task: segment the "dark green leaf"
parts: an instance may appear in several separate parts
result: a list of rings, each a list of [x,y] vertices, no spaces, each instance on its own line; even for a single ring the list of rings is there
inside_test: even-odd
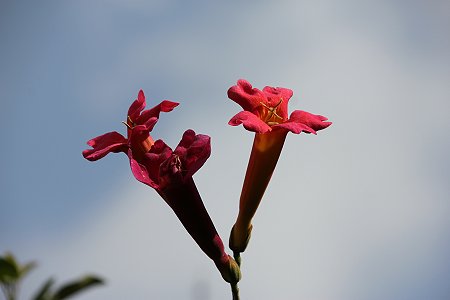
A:
[[[15,261],[11,261],[9,257],[5,256],[6,257],[0,257],[0,282],[7,283],[16,282],[19,278],[19,273]]]
[[[86,289],[96,285],[103,284],[103,280],[97,277],[93,276],[85,276],[79,280],[73,281],[65,285],[59,289],[56,293],[53,298],[53,300],[56,300],[65,299],[69,297]]]
[[[25,266],[20,266],[19,264],[11,253],[7,253],[2,257],[0,257],[0,282],[6,282],[10,283],[19,281],[23,277],[30,271],[35,267],[35,263],[33,262],[23,265]]]
[[[51,300],[50,289],[54,282],[55,281],[51,278],[47,280],[36,294],[32,299],[35,300]]]
[[[4,256],[3,255],[3,259],[7,261],[12,265],[16,268],[14,269],[18,269],[18,264],[15,258],[12,253],[6,252]]]

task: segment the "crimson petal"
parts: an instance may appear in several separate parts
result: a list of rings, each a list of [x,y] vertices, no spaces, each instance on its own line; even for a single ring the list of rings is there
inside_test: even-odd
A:
[[[157,189],[158,187],[157,183],[156,183],[151,179],[148,171],[146,167],[138,162],[133,158],[133,154],[131,149],[129,149],[127,154],[129,158],[130,164],[131,169],[134,176],[137,180],[153,188]]]
[[[172,149],[168,146],[161,140],[157,140],[152,147],[149,152],[145,154],[144,163],[149,175],[150,179],[157,185],[157,189],[161,188],[160,175],[160,167],[162,163],[172,155]]]
[[[143,124],[147,122],[149,119],[154,118],[154,117],[159,118],[160,112],[169,112],[179,105],[179,103],[170,101],[168,100],[164,100],[159,104],[152,108],[147,110],[144,110],[139,117],[138,116],[135,122],[135,123],[139,124]]]
[[[193,176],[204,164],[211,154],[211,150],[210,137],[206,135],[200,134],[196,135],[194,131],[189,129],[184,132],[182,139],[176,148],[174,153],[180,157],[185,172],[183,177],[186,179]]]
[[[86,143],[94,149],[87,149],[82,152],[84,158],[91,161],[95,161],[102,158],[111,152],[117,153],[118,152],[126,152],[127,147],[127,139],[117,132],[113,131],[115,132],[110,132],[94,138]]]
[[[134,123],[138,123],[136,121],[140,114],[144,109],[146,105],[145,96],[143,90],[140,90],[138,94],[138,98],[133,102],[129,108],[127,117],[128,116]]]

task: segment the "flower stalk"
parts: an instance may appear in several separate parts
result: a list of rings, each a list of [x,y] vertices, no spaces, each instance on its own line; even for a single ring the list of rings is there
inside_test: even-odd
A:
[[[231,285],[232,293],[232,300],[239,300],[240,298],[239,293],[239,289],[237,283],[233,284],[229,284]]]

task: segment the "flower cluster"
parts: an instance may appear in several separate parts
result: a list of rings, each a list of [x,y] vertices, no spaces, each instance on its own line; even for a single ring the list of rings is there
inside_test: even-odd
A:
[[[132,173],[137,180],[153,188],[171,208],[187,231],[205,254],[213,261],[224,279],[231,284],[233,291],[233,299],[238,299],[237,283],[240,279],[240,253],[246,249],[252,228],[251,222],[267,187],[281,152],[287,133],[314,133],[331,125],[325,117],[297,110],[288,117],[287,104],[293,93],[291,89],[266,87],[262,90],[254,88],[245,80],[240,80],[228,90],[228,97],[244,108],[230,120],[229,124],[233,126],[241,124],[249,131],[255,132],[255,137],[241,193],[238,217],[232,228],[229,240],[229,245],[234,254],[235,260],[225,252],[223,243],[204,205],[196,185],[192,177],[203,165],[210,156],[211,152],[210,136],[197,134],[191,128],[185,131],[177,147],[173,150],[160,139],[155,141],[150,133],[157,122],[161,112],[171,112],[179,103],[165,100],[150,109],[145,109],[146,102],[143,90],[139,91],[137,99],[131,104],[124,123],[127,129],[127,138],[115,131],[104,134],[88,141],[89,148],[82,153],[87,160],[95,161],[111,153],[123,152],[128,156]]]

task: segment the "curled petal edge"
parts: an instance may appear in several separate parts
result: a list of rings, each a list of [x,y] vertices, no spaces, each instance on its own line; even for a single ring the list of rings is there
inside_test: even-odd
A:
[[[91,149],[87,149],[82,152],[84,158],[90,161],[95,161],[102,158],[111,152],[115,153],[122,152],[126,152],[127,146],[127,139],[117,132],[113,131],[115,132],[110,132],[94,138],[88,141],[87,144],[93,148]]]
[[[233,117],[232,118],[228,123],[229,125],[233,126],[237,126],[241,124],[245,127],[244,128],[250,131],[258,133],[265,133],[271,131],[271,127],[268,125],[257,116],[254,114],[248,111],[241,111]]]
[[[263,88],[263,92],[268,98],[271,97],[281,98],[286,102],[288,102],[292,96],[293,95],[293,91],[291,89],[280,87],[276,87],[266,86]]]
[[[295,134],[300,134],[301,132],[317,134],[315,130],[304,124],[296,122],[290,121],[288,121],[281,124],[275,125],[274,124],[273,129],[283,129],[291,132]]]
[[[183,163],[186,172],[183,177],[186,179],[193,176],[204,164],[210,156],[211,152],[210,136],[201,134],[197,134],[191,129],[185,131],[180,142],[176,148],[173,154],[179,155]]]
[[[265,94],[260,90],[256,88],[253,88],[251,84],[247,80],[243,79],[238,79],[237,84],[229,88],[227,94],[229,98],[241,106],[244,110],[249,111],[253,111],[255,107],[259,106],[261,102],[265,102]]]
[[[135,126],[130,130],[129,131],[129,143],[134,145],[142,142],[150,136],[150,133],[153,129],[158,120],[157,118],[151,118],[144,124]]]
[[[170,101],[168,100],[164,100],[159,104],[150,109],[146,110],[143,111],[140,116],[136,119],[136,123],[141,124],[142,124],[146,123],[149,119],[154,118],[159,118],[160,113],[163,112],[169,112],[179,105],[179,103]]]
[[[169,158],[173,154],[172,149],[161,140],[159,138],[154,144],[151,148],[149,152],[145,156],[145,164],[150,178],[155,184],[154,189],[157,184],[158,190],[161,186],[160,183],[160,167],[163,162]]]
[[[133,122],[137,123],[136,121],[138,118],[140,114],[144,109],[146,105],[145,95],[144,94],[143,90],[140,90],[138,94],[138,98],[130,105],[127,116],[129,116]]]
[[[291,114],[289,119],[288,122],[294,122],[303,124],[309,127],[315,131],[318,131],[326,128],[332,124],[332,122],[326,122],[328,119],[325,117],[320,115],[316,115],[308,112],[299,110],[294,110]]]

